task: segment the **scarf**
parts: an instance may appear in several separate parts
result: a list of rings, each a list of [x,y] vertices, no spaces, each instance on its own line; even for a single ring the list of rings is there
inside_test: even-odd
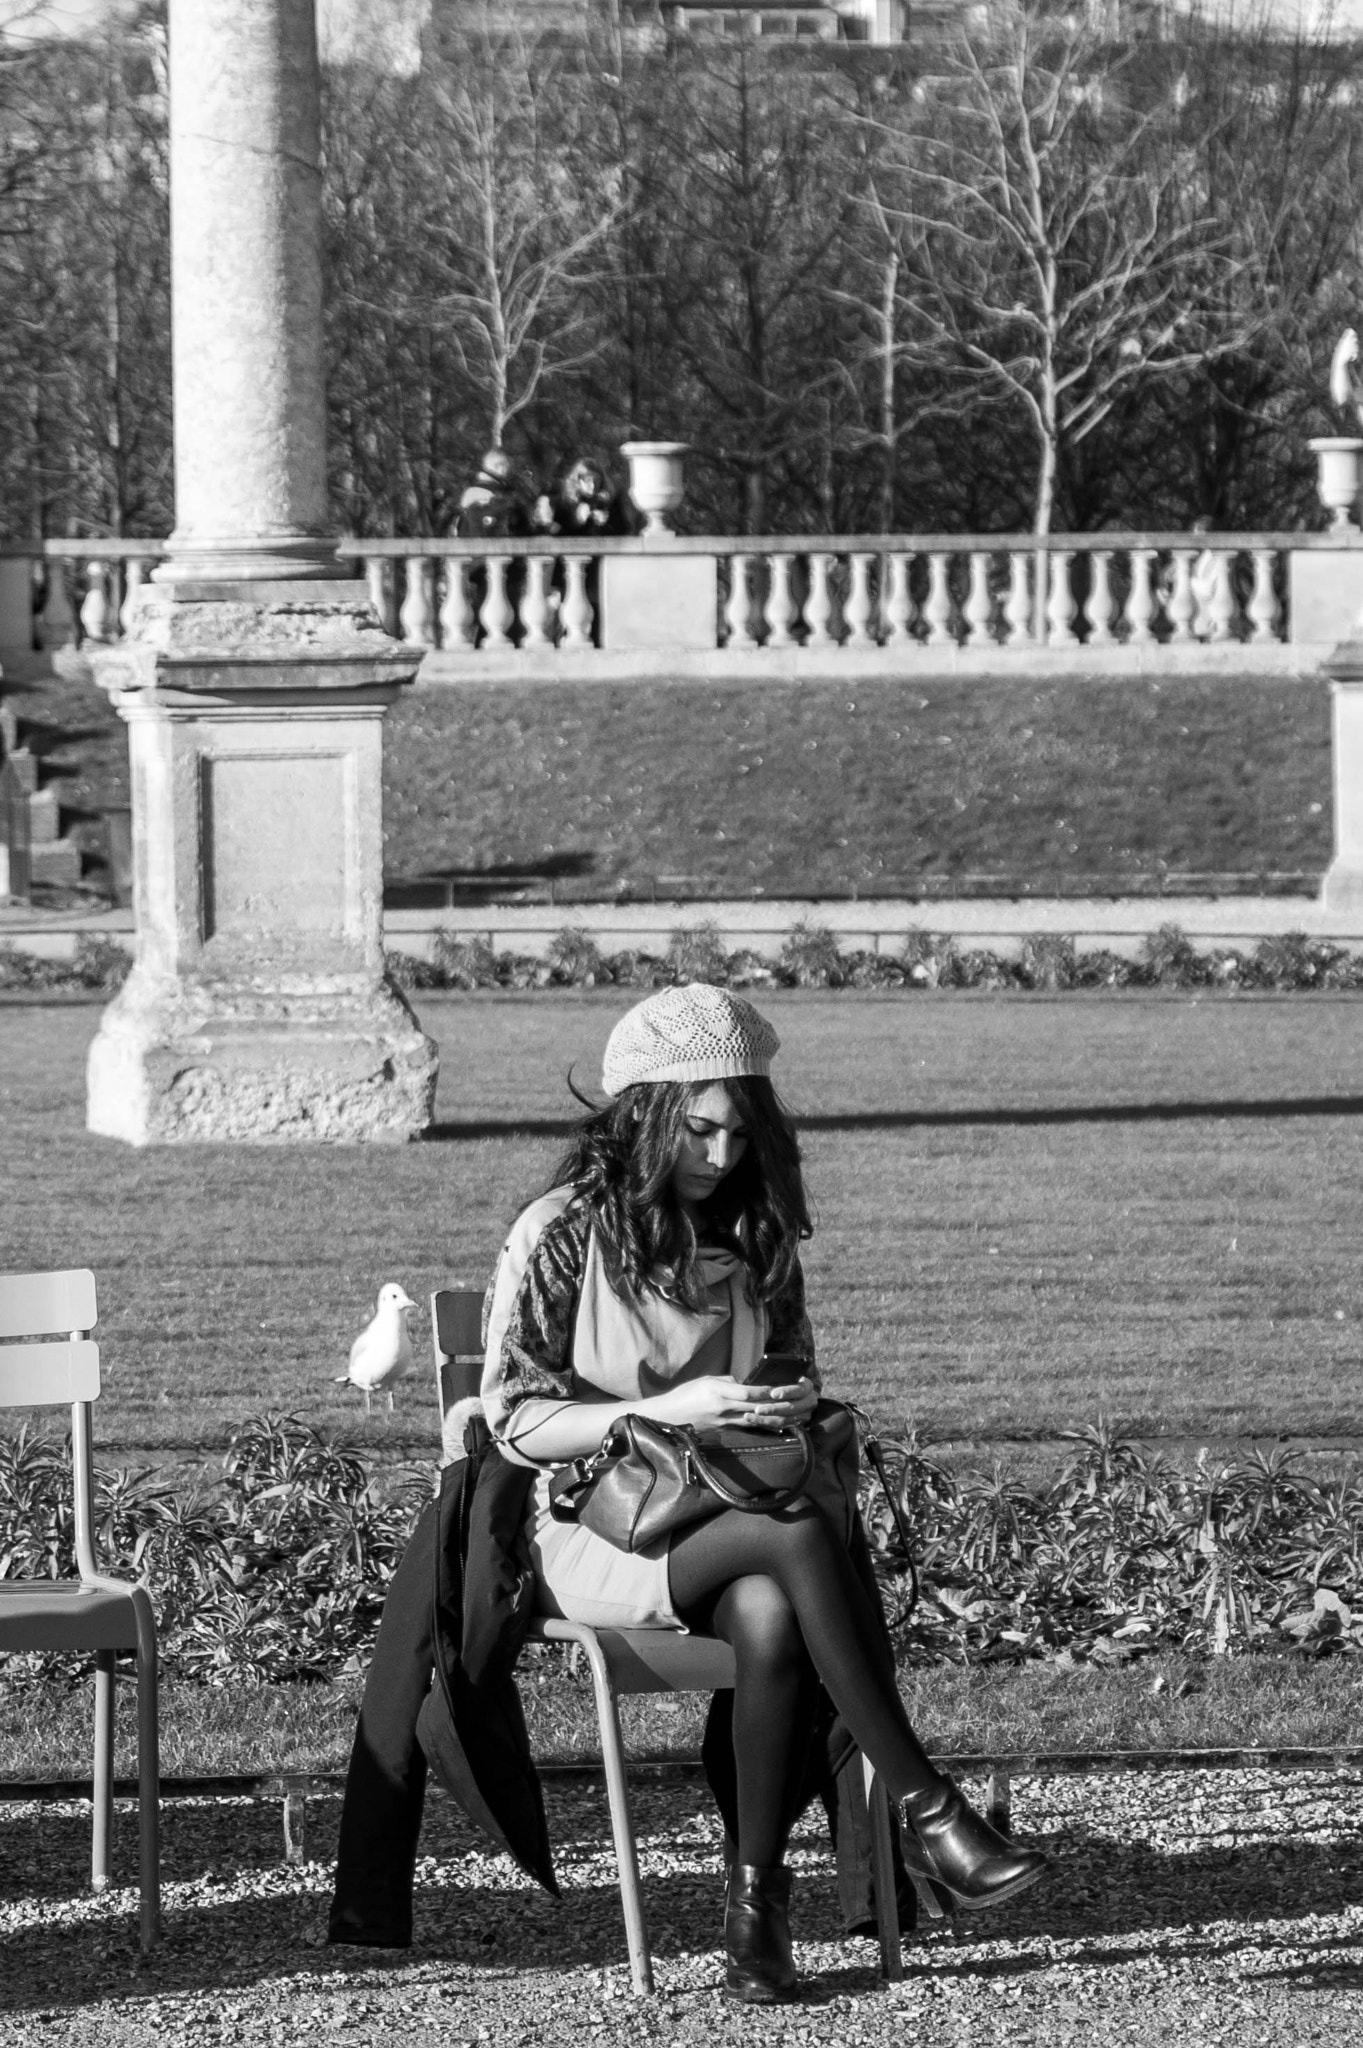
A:
[[[765,1308],[753,1308],[745,1292],[746,1269],[735,1253],[703,1249],[699,1262],[709,1299],[705,1310],[693,1311],[651,1286],[634,1293],[611,1286],[596,1231],[589,1238],[573,1334],[572,1363],[578,1377],[617,1399],[652,1394],[678,1382],[725,1370],[737,1381],[751,1380],[760,1365],[768,1332]]]

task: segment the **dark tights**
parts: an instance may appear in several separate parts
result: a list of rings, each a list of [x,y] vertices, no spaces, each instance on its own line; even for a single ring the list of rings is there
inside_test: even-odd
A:
[[[930,1789],[940,1781],[903,1711],[884,1622],[844,1545],[817,1507],[805,1502],[776,1516],[724,1513],[673,1538],[669,1556],[670,1593],[679,1615],[689,1626],[729,1640],[735,1651],[734,1743],[738,1793],[738,1861],[763,1865],[780,1863],[790,1822],[791,1788],[799,1781],[809,1750],[816,1675],[859,1746],[882,1777],[892,1800]]]
[[[781,1864],[793,1819],[794,1791],[803,1781],[815,1722],[817,1678],[792,1607],[775,1581],[762,1575],[731,1579],[706,1609],[684,1618],[731,1644],[736,1655],[732,1734],[736,1771],[737,1861],[767,1867]]]

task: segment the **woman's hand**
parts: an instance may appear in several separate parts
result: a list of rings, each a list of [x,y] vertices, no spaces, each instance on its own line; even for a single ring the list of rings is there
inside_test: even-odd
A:
[[[729,1377],[707,1376],[679,1384],[639,1404],[639,1410],[655,1420],[704,1428],[733,1423],[776,1429],[794,1422],[804,1422],[811,1416],[819,1395],[809,1380],[803,1377],[777,1387],[739,1382]]]

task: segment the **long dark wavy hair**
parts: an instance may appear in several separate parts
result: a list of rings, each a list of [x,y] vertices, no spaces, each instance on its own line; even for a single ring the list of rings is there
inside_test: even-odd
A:
[[[636,1293],[665,1272],[669,1296],[694,1311],[706,1306],[706,1288],[699,1269],[697,1231],[671,1185],[690,1103],[709,1084],[665,1081],[634,1085],[584,1118],[549,1185],[574,1185],[593,1212],[609,1279]],[[723,1081],[748,1139],[743,1155],[700,1209],[705,1241],[737,1251],[748,1269],[747,1293],[753,1304],[770,1301],[787,1282],[801,1242],[812,1235],[794,1123],[768,1078],[755,1076]]]

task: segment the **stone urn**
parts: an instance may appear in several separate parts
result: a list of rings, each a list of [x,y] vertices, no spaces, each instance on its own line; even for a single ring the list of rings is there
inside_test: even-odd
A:
[[[645,516],[644,537],[667,535],[671,530],[665,515],[675,512],[684,497],[684,460],[689,444],[669,441],[636,441],[622,444],[621,452],[629,464],[629,491],[634,503]]]
[[[1331,530],[1349,529],[1357,525],[1355,516],[1363,473],[1363,437],[1316,437],[1307,443],[1318,460],[1318,494],[1331,515]]]

